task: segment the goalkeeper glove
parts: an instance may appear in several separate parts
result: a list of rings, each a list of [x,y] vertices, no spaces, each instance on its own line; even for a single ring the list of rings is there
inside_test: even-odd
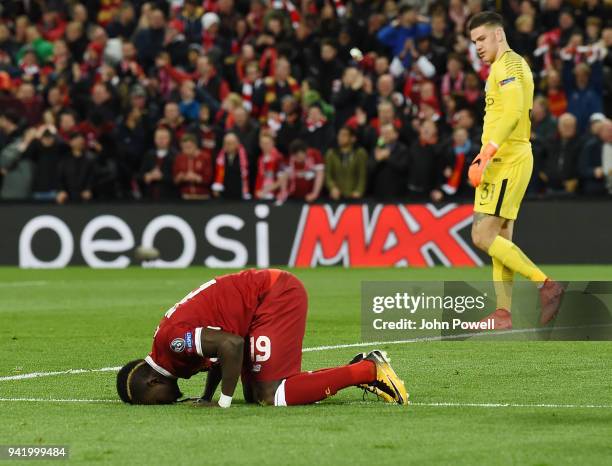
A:
[[[481,183],[484,172],[488,164],[498,149],[494,143],[489,142],[488,144],[481,149],[481,151],[469,167],[468,176],[471,185],[476,188]]]

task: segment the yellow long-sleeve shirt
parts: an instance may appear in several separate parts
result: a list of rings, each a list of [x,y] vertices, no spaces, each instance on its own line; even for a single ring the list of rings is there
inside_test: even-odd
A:
[[[534,89],[533,78],[530,68],[524,59],[512,50],[508,50],[492,64],[489,76],[486,83],[486,103],[482,139],[482,145],[492,142],[499,147],[495,157],[506,163],[511,163],[531,152],[530,137],[531,127],[530,114],[533,104],[533,95]]]

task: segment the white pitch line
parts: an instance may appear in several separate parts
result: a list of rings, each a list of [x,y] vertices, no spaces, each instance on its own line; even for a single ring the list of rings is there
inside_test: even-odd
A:
[[[461,408],[465,407],[472,408],[484,408],[488,409],[495,408],[532,408],[555,409],[612,409],[612,405],[588,405],[566,404],[526,404],[504,403],[452,403],[448,402],[426,403],[413,402],[408,406],[426,407]],[[37,402],[60,403],[110,403],[112,404],[121,403],[121,400],[105,399],[67,399],[45,398],[0,398],[0,402]],[[362,404],[358,402],[352,402],[349,404]]]
[[[17,287],[38,286],[40,286],[45,285],[49,283],[48,281],[16,281],[12,282],[8,282],[0,283],[0,288]]]
[[[36,398],[0,398],[0,402],[48,402],[71,403],[120,403],[122,400],[102,399],[58,399]]]
[[[612,324],[593,324],[595,325],[572,326],[564,326],[548,328],[547,327],[539,328],[513,329],[495,333],[483,332],[464,333],[454,335],[427,337],[422,337],[402,340],[384,341],[368,342],[334,345],[303,348],[303,352],[323,351],[328,350],[358,347],[384,345],[392,345],[423,342],[453,340],[474,337],[494,337],[505,336],[513,334],[518,334],[541,333],[555,331],[584,329],[589,328],[611,327]]]
[[[412,343],[434,341],[442,341],[459,339],[473,337],[490,336],[494,337],[512,334],[520,334],[545,332],[589,328],[610,327],[612,324],[572,326],[545,328],[533,328],[506,330],[502,332],[493,333],[477,332],[445,336],[425,337],[404,340],[382,341],[354,343],[303,348],[303,353],[340,349],[389,345],[407,344]],[[59,375],[74,374],[80,374],[94,372],[115,372],[119,370],[121,366],[115,367],[107,367],[96,369],[70,369],[62,371],[46,372],[38,372],[7,376],[0,377],[0,382],[5,381],[29,379]]]
[[[95,369],[70,369],[61,371],[45,372],[37,372],[17,375],[0,377],[0,381],[20,380],[59,375],[72,374],[78,374],[94,372],[116,372],[122,367],[120,366],[116,367],[107,367]]]
[[[612,405],[591,405],[561,404],[526,404],[504,403],[453,403],[449,402],[427,403],[420,403],[410,403],[410,405],[422,407],[471,407],[494,408],[583,408],[606,409],[612,409]]]

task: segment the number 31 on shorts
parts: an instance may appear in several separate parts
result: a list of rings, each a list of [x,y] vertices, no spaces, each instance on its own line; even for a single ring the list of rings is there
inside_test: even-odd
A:
[[[266,336],[261,335],[257,337],[251,336],[250,339],[250,346],[251,362],[262,362],[266,361],[270,358],[271,354],[271,343],[270,339]]]

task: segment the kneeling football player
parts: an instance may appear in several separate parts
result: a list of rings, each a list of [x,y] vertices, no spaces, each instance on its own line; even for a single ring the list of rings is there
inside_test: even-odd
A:
[[[310,404],[334,395],[339,389],[358,385],[391,403],[408,404],[408,396],[404,385],[390,366],[385,354],[378,350],[356,356],[348,365],[309,372],[301,372],[302,343],[307,315],[307,294],[301,282],[290,273],[274,269],[249,270],[216,278],[200,286],[166,312],[155,332],[152,351],[146,358],[128,362],[117,374],[117,388],[120,398],[125,402],[133,404],[166,404],[175,402],[182,396],[176,378],[189,378],[200,371],[209,371],[204,392],[198,403],[206,405],[211,402],[217,387],[221,383],[221,394],[217,404],[225,408],[230,406],[239,377],[242,381],[245,400],[266,405],[280,406]]]

